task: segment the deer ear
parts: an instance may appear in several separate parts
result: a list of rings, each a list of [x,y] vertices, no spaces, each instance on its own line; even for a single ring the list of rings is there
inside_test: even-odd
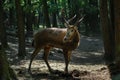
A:
[[[78,27],[76,26],[73,28],[78,29]]]

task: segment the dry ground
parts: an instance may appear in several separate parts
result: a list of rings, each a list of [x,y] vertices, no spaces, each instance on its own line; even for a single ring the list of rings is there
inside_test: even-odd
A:
[[[29,42],[28,40],[26,44],[27,55],[25,59],[23,60],[19,60],[17,57],[18,45],[15,44],[17,44],[17,40],[15,38],[14,40],[11,38],[9,39],[10,43],[9,42],[10,48],[6,51],[8,54],[8,55],[11,66],[15,71],[19,79],[20,80],[111,80],[110,77],[109,71],[107,67],[104,63],[103,56],[104,55],[103,44],[102,39],[98,38],[89,37],[83,36],[81,36],[81,43],[79,47],[75,50],[73,52],[71,57],[71,61],[69,67],[69,74],[67,75],[63,74],[64,68],[65,67],[64,63],[64,59],[62,54],[62,50],[56,48],[52,50],[50,55],[49,58],[49,62],[52,68],[56,70],[57,70],[55,74],[51,74],[49,73],[46,65],[42,59],[43,51],[40,52],[34,60],[32,66],[31,71],[32,69],[32,75],[30,75],[27,71],[30,59],[30,55],[32,54],[33,50],[30,43],[31,42],[31,38]]]

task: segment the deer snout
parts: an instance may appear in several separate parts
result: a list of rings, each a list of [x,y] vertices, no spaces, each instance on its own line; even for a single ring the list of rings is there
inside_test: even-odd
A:
[[[65,36],[63,40],[64,44],[66,42],[71,42],[71,40],[66,37]]]

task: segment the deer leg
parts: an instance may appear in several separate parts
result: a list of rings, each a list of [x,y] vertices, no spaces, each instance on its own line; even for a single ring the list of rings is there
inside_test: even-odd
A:
[[[29,72],[31,73],[31,65],[33,60],[40,50],[42,48],[36,48],[32,54],[31,57],[29,66],[28,71]]]
[[[68,73],[68,66],[70,59],[71,55],[71,51],[63,50],[65,61],[65,73]]]
[[[52,70],[48,62],[48,58],[49,52],[51,48],[52,47],[48,47],[48,46],[44,48],[44,53],[43,58],[50,72],[52,72]]]

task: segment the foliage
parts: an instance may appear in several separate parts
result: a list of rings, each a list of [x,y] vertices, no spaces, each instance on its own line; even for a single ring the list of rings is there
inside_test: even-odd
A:
[[[14,1],[10,2],[7,0],[6,0],[3,5],[4,7],[3,8],[6,12],[10,10],[12,8],[16,9],[15,8],[15,4]]]
[[[77,9],[83,9],[84,13],[85,14],[89,15],[93,15],[93,16],[97,14],[98,15],[99,15],[98,12],[98,6],[97,6],[94,4],[91,3],[98,2],[98,0],[78,0],[74,1],[70,0],[47,0],[47,2],[49,14],[50,15],[54,12],[55,12],[57,16],[61,17],[61,10],[64,9],[65,11],[65,15],[69,17],[69,14],[76,14],[76,10],[78,12],[79,10]],[[39,15],[42,15],[43,13],[43,5],[42,0],[30,0],[31,2],[31,4],[25,3],[29,0],[20,0],[21,2],[21,3],[24,13],[29,14],[30,12],[35,14],[33,15],[37,17],[39,16],[40,17],[44,17]],[[14,0],[9,0],[11,1],[5,0],[4,5],[4,9],[9,11],[10,8],[15,8],[15,4]],[[90,24],[90,21],[88,21],[88,24]],[[96,28],[100,26],[96,25]],[[68,3],[69,1],[70,3],[70,4]],[[59,23],[58,26],[60,23],[60,22],[57,23]],[[59,19],[57,20],[59,21]],[[85,26],[84,28],[86,28]],[[99,25],[99,22],[98,23]]]

